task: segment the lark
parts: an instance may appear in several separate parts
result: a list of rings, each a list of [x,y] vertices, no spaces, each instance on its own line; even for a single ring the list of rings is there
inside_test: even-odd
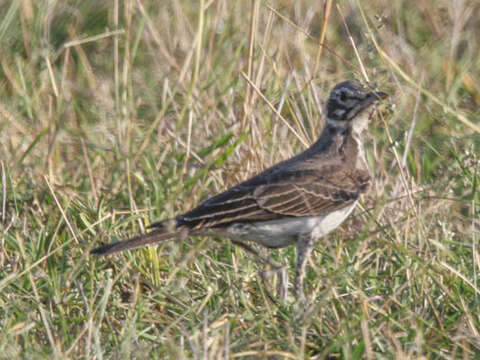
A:
[[[193,209],[173,218],[151,224],[149,232],[126,240],[103,245],[91,251],[95,255],[105,255],[157,244],[169,240],[180,240],[190,236],[220,236],[229,238],[236,244],[261,256],[248,242],[253,242],[268,248],[281,248],[294,245],[298,248],[294,284],[294,292],[298,298],[304,298],[303,284],[306,271],[306,264],[315,242],[335,229],[352,213],[360,196],[368,191],[371,181],[371,177],[364,154],[364,138],[370,121],[375,111],[375,104],[389,95],[381,91],[373,91],[355,80],[340,82],[332,90],[326,103],[326,123],[317,141],[310,147],[294,157],[279,163],[213,197],[206,199]],[[277,267],[277,263],[266,259],[266,261]]]

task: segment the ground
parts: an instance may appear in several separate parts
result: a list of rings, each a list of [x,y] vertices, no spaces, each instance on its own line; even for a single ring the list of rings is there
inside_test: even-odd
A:
[[[0,187],[0,358],[262,358],[281,359],[472,358],[480,356],[479,212],[480,140],[480,4],[477,0],[307,1],[149,1],[24,1],[0,2]],[[292,303],[272,304],[258,273],[264,264],[223,238],[194,238],[99,259],[88,254],[93,247],[139,233],[149,224],[194,207],[199,201],[305,149],[318,135],[325,121],[323,108],[329,91],[337,82],[354,78],[370,82],[391,95],[367,135],[366,154],[375,179],[373,188],[342,227],[315,245],[306,279],[307,307]],[[286,264],[292,276],[296,251],[293,247],[269,252],[274,259]]]

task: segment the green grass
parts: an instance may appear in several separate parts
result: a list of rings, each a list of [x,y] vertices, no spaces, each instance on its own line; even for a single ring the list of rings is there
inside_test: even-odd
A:
[[[479,242],[480,112],[480,4],[476,1],[341,1],[326,18],[321,2],[147,1],[109,2],[69,0],[57,3],[26,0],[0,3],[0,157],[1,166],[0,229],[0,358],[264,358],[279,359],[480,358],[480,246]],[[373,189],[342,228],[317,243],[306,279],[307,309],[270,303],[258,274],[263,265],[224,238],[195,238],[99,259],[89,255],[89,250],[101,243],[119,240],[143,230],[147,224],[191,208],[204,199],[299,151],[315,139],[323,125],[323,103],[334,83],[361,75],[361,66],[341,18],[345,21],[370,80],[391,94],[391,104],[371,127],[366,150],[375,178]],[[294,247],[269,252],[293,272]],[[317,45],[323,33],[329,49]]]

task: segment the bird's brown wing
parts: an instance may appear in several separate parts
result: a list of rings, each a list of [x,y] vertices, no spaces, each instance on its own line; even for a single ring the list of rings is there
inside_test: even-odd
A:
[[[179,225],[184,225],[191,229],[213,228],[222,227],[235,222],[264,221],[288,217],[318,216],[342,208],[352,203],[363,193],[368,189],[370,178],[366,171],[348,168],[339,164],[328,164],[320,168],[300,169],[291,168],[259,175],[224,192],[203,202],[196,208],[176,218]]]
[[[310,167],[308,163],[302,163],[301,167],[273,168],[218,195],[203,202],[196,208],[173,219],[152,224],[153,231],[130,239],[98,247],[91,252],[98,255],[106,255],[121,251],[128,250],[198,233],[208,229],[225,227],[232,223],[273,220],[288,217],[314,216],[329,213],[353,203],[358,197],[368,189],[370,178],[366,171],[356,170],[334,163],[324,163],[322,167]]]

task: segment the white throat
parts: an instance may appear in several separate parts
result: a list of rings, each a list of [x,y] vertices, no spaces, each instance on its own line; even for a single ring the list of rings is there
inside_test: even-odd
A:
[[[356,116],[355,118],[350,121],[351,123],[351,127],[352,133],[357,139],[361,137],[366,130],[367,130],[371,115],[370,112],[364,111]]]
[[[356,163],[356,167],[359,168],[368,169],[368,163],[367,165],[365,154],[363,142],[365,131],[367,130],[370,118],[370,114],[367,112],[363,112],[356,117],[352,120],[351,127],[351,132],[352,136],[356,143],[358,151],[358,157]]]

